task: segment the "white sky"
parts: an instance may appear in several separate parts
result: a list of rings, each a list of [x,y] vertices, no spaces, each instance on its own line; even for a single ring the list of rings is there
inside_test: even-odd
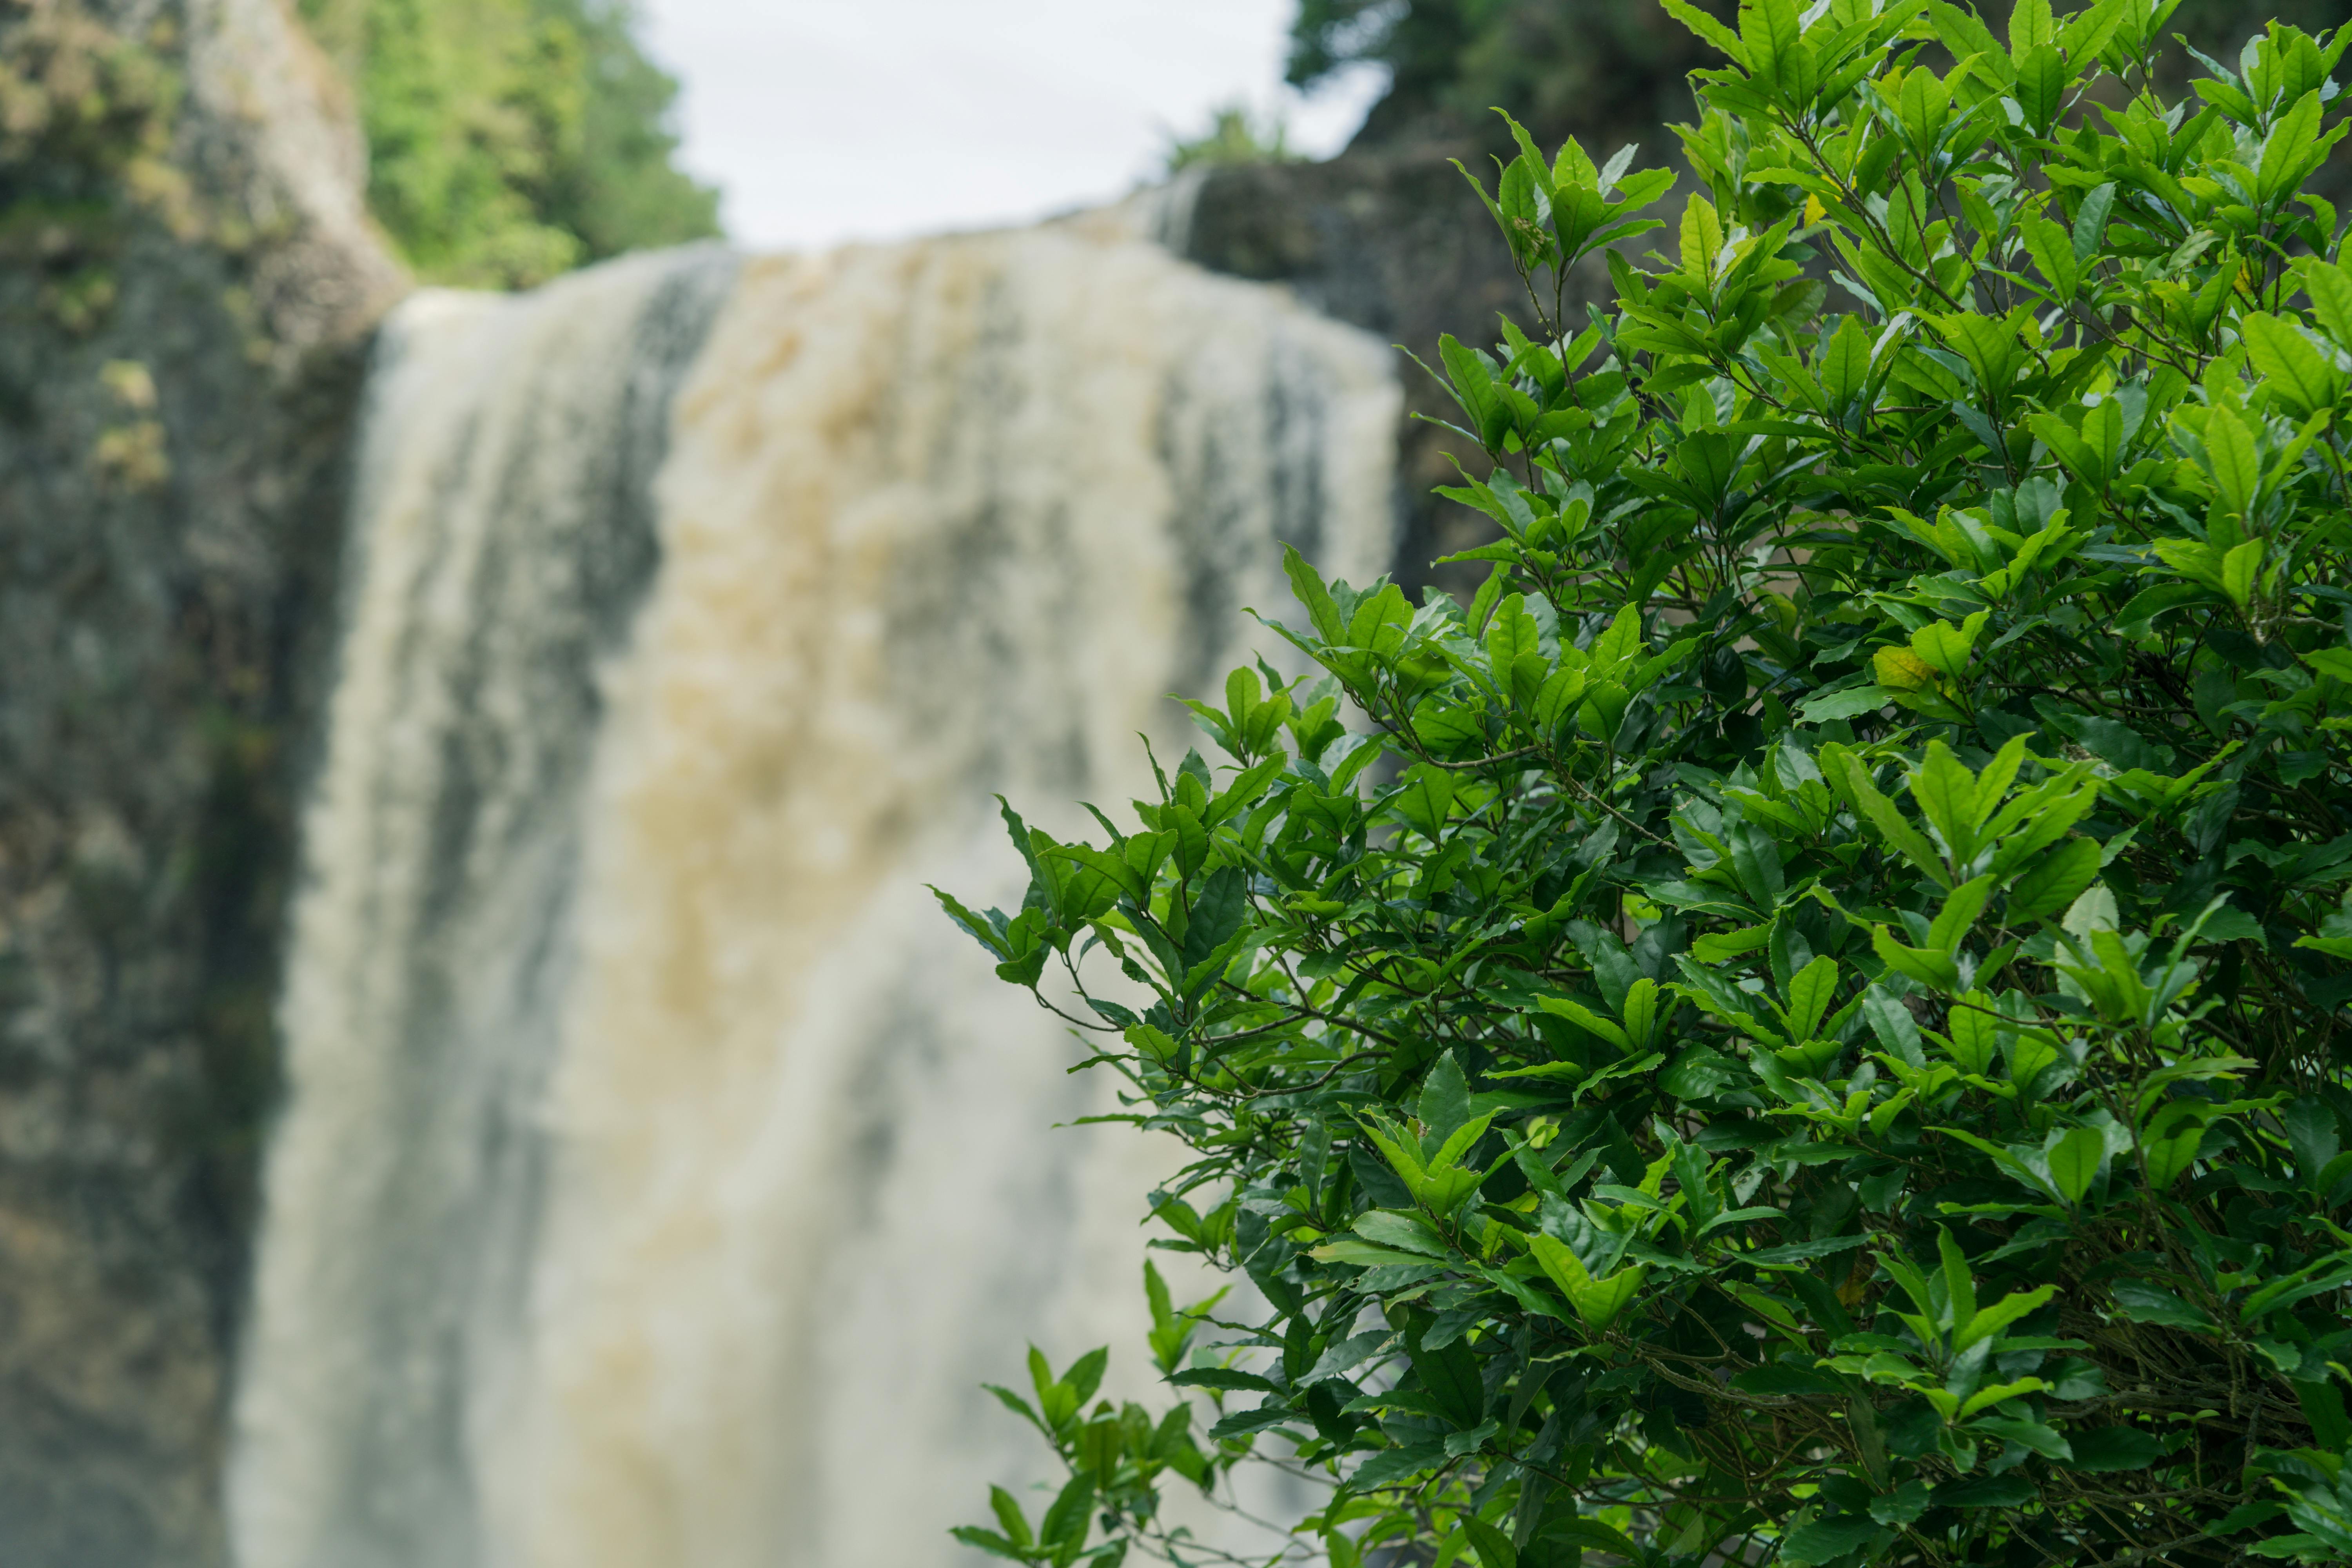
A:
[[[1280,82],[1293,0],[639,0],[647,50],[682,80],[683,163],[721,189],[730,237],[754,249],[793,249],[1013,222],[1118,195],[1156,170],[1168,133],[1202,131],[1216,106],[1238,100],[1286,115],[1294,147],[1319,157],[1345,143],[1381,84],[1367,70],[1303,100]]]

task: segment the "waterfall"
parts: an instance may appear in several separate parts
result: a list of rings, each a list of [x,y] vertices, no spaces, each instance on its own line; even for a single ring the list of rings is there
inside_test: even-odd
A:
[[[241,1568],[915,1568],[961,1560],[943,1528],[974,1516],[988,1481],[1037,1478],[1044,1453],[976,1384],[1017,1380],[1025,1338],[1063,1358],[1110,1341],[1117,1389],[1140,1394],[1140,1202],[1170,1154],[1124,1128],[1053,1127],[1104,1107],[1105,1085],[1065,1073],[1081,1048],[939,915],[922,884],[1015,902],[1020,871],[988,795],[1002,791],[1063,832],[1145,787],[1139,731],[1172,757],[1188,743],[1169,690],[1199,688],[1265,639],[1242,609],[1286,610],[1277,541],[1360,581],[1387,564],[1398,395],[1383,347],[1262,287],[1209,277],[1101,216],[1024,231],[741,263],[701,250],[612,263],[514,300],[430,294],[402,307],[379,351],[357,487],[342,641],[282,1008],[289,1093],[266,1172],[268,1206],[237,1403],[230,1513]]]

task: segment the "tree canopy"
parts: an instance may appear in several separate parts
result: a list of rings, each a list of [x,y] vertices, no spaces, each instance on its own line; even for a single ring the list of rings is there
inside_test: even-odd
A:
[[[1714,63],[1702,42],[1652,4],[1608,0],[1301,0],[1293,26],[1288,73],[1293,84],[1307,87],[1349,65],[1372,64],[1391,73],[1391,92],[1368,121],[1366,141],[1375,143],[1429,134],[1487,136],[1495,127],[1489,106],[1506,105],[1540,138],[1555,142],[1572,134],[1607,144],[1635,139],[1691,111],[1687,73]],[[2227,53],[2272,18],[2315,32],[2352,19],[2348,0],[2184,0],[2166,25],[2208,53]],[[2155,63],[2178,85],[2189,58],[2177,53]],[[1718,20],[1735,16],[1734,0],[1697,0]],[[2010,6],[1999,3],[1983,8],[1994,26],[2001,25]]]
[[[369,148],[370,206],[406,258],[429,281],[493,287],[530,286],[572,267],[631,250],[716,236],[717,194],[676,168],[670,117],[677,88],[636,46],[628,0],[302,0],[304,17],[354,84]]]

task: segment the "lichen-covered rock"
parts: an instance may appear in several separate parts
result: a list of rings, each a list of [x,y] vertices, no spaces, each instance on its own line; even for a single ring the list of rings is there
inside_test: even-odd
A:
[[[254,1158],[271,1082],[270,1009],[301,715],[319,685],[341,506],[336,491],[367,326],[405,285],[363,216],[359,147],[336,82],[274,0],[16,0],[0,11],[0,1560],[14,1567],[215,1564],[224,1398],[254,1204]]]

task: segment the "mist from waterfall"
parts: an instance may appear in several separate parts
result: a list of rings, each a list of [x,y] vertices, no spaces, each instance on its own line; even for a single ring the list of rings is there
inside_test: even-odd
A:
[[[1202,687],[1265,638],[1242,608],[1286,609],[1278,540],[1360,582],[1388,563],[1397,393],[1383,346],[1262,288],[1199,273],[1106,216],[1002,234],[741,263],[709,250],[632,258],[514,299],[428,294],[402,308],[381,345],[357,488],[342,645],[282,1009],[289,1090],[267,1170],[268,1210],[238,1400],[231,1519],[241,1568],[920,1568],[961,1557],[943,1528],[971,1515],[988,1481],[1035,1477],[1044,1456],[976,1385],[1016,1379],[1026,1338],[1062,1359],[1110,1341],[1116,1391],[1140,1393],[1140,1204],[1168,1154],[1124,1128],[1053,1128],[1101,1107],[1107,1086],[1065,1073],[1080,1048],[940,916],[922,884],[1017,902],[1021,876],[988,796],[1004,792],[1057,832],[1143,789],[1142,731],[1171,760],[1189,743],[1168,691]]]

